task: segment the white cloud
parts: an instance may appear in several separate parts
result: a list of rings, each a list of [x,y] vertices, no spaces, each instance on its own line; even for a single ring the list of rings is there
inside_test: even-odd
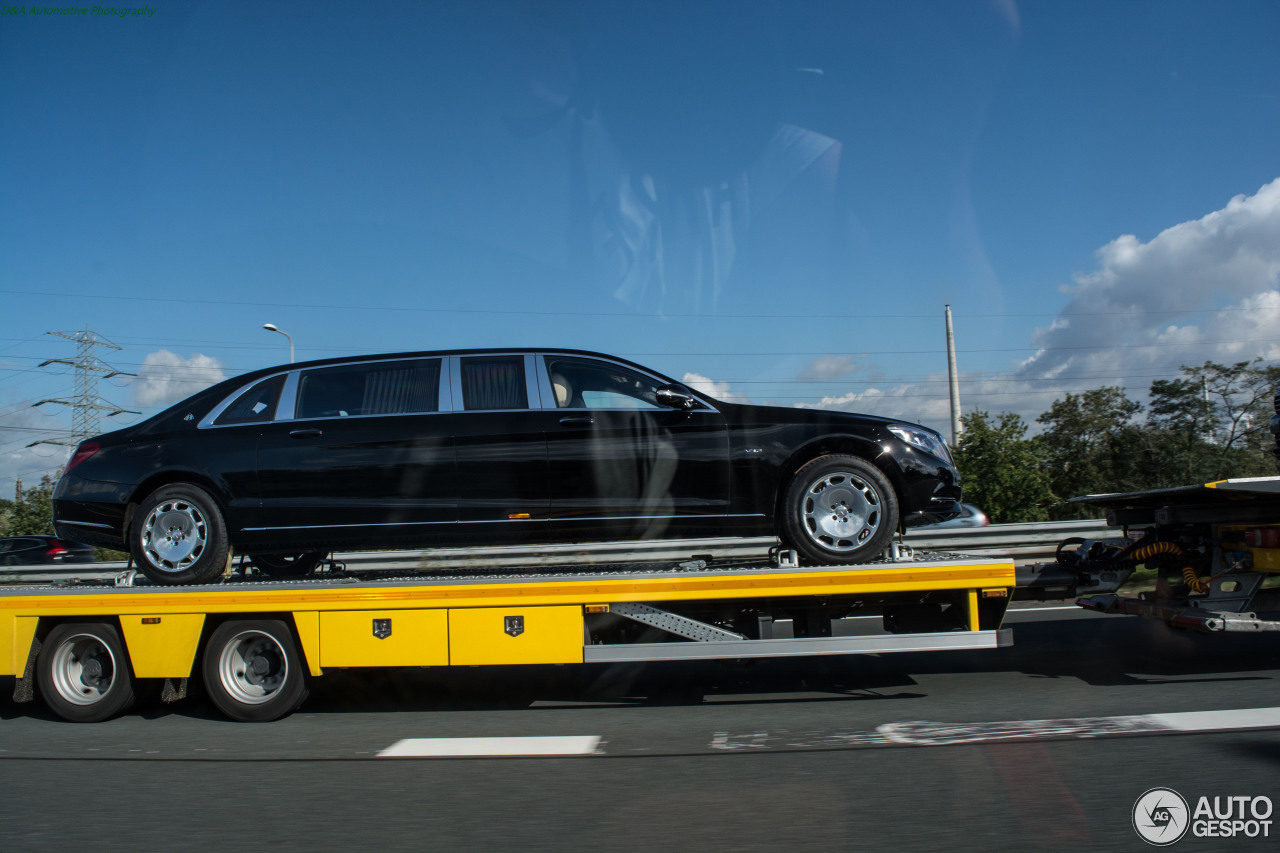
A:
[[[1130,398],[1141,400],[1153,379],[1176,377],[1180,366],[1200,364],[1207,360],[1231,363],[1259,358],[1280,363],[1280,182],[1278,178],[1250,196],[1236,196],[1222,209],[1172,227],[1145,243],[1130,235],[1119,237],[1097,251],[1098,269],[1076,277],[1075,284],[1063,289],[1071,298],[1058,317],[1030,335],[1037,352],[1007,374],[960,377],[962,411],[1016,412],[1035,430],[1035,418],[1066,394],[1114,384],[1124,385]],[[921,382],[828,397],[801,407],[853,411],[918,421],[940,429],[949,425],[950,412],[945,375],[938,373]]]
[[[823,355],[810,362],[797,376],[797,381],[826,381],[841,378],[856,373],[859,368],[856,358],[848,355]]]
[[[15,481],[20,478],[26,488],[38,486],[42,474],[56,475],[69,456],[71,448],[65,446],[42,444],[30,448],[26,445],[45,439],[68,440],[68,430],[61,407],[47,406],[36,409],[24,404],[21,408],[13,406],[0,414],[0,480],[3,490],[0,497],[13,499]]]
[[[734,393],[731,389],[729,382],[718,382],[696,373],[688,372],[682,376],[682,382],[697,391],[722,401],[737,403],[749,403],[750,401],[747,397]]]
[[[1231,362],[1261,357],[1272,360],[1280,353],[1280,185],[1279,178],[1250,196],[1236,196],[1222,209],[1195,220],[1172,226],[1145,244],[1133,235],[1122,235],[1097,251],[1098,269],[1076,277],[1075,284],[1064,289],[1072,298],[1052,325],[1036,330],[1031,339],[1040,350],[1019,368],[1016,375],[1025,379],[1048,378],[1067,373],[1085,375],[1125,368],[1123,372],[1175,373],[1179,366],[1209,360]]]
[[[825,396],[815,403],[797,403],[796,408],[843,411],[900,419],[924,424],[940,430],[944,429],[950,421],[949,399],[946,395],[945,377],[933,379],[928,386],[909,384],[902,384],[885,389],[869,388],[865,391]]]
[[[220,381],[225,378],[220,362],[216,358],[196,353],[185,359],[165,349],[147,355],[133,383],[133,395],[137,404],[146,407],[161,407],[169,405]]]

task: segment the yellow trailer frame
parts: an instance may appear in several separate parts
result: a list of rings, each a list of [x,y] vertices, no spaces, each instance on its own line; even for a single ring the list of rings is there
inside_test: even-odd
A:
[[[741,567],[632,571],[615,569],[528,576],[371,579],[323,578],[282,582],[249,580],[201,587],[122,587],[79,585],[57,588],[10,588],[0,592],[0,674],[19,678],[15,697],[30,698],[43,643],[60,624],[76,626],[58,633],[77,637],[41,683],[41,693],[63,692],[72,704],[54,710],[72,719],[94,719],[95,692],[80,685],[104,667],[135,678],[185,679],[191,676],[216,626],[270,618],[289,627],[292,637],[273,637],[282,655],[288,656],[290,640],[297,641],[295,668],[317,677],[327,668],[562,664],[616,661],[728,658],[997,647],[1012,642],[1000,623],[1015,581],[1012,561],[967,559],[824,567]],[[861,637],[748,638],[728,632],[698,640],[635,644],[595,644],[587,632],[588,616],[630,606],[700,602],[800,602],[837,597],[909,594],[948,593],[965,607],[965,630]],[[255,652],[246,639],[236,652],[205,650],[205,658],[222,653],[221,664],[206,659],[206,683],[220,672],[234,680]],[[98,624],[111,628],[97,640],[100,660],[83,671],[92,654]],[[262,707],[245,717],[220,702],[222,709],[241,719],[273,718]],[[246,637],[280,634],[254,622]],[[256,688],[239,696],[242,705],[257,702]],[[118,629],[117,652],[109,633]]]

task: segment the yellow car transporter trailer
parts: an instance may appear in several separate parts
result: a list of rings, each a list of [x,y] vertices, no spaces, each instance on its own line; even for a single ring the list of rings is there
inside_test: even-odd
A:
[[[1009,630],[999,628],[1015,581],[1012,561],[965,559],[918,560],[835,567],[801,567],[783,564],[717,565],[697,561],[665,566],[571,567],[525,575],[350,576],[345,571],[285,582],[233,577],[204,587],[132,586],[132,572],[115,581],[0,590],[0,675],[17,675],[15,700],[30,700],[37,691],[53,711],[70,721],[97,721],[115,715],[133,704],[133,679],[164,679],[164,699],[181,698],[198,665],[210,698],[229,718],[261,722],[288,715],[305,700],[308,680],[330,668],[566,664],[847,654],[992,648],[1012,644]],[[853,614],[883,614],[885,632],[866,636],[833,636],[832,620]]]

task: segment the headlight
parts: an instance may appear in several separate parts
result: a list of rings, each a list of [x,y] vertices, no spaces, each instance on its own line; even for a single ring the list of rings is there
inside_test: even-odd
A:
[[[889,431],[907,444],[923,450],[950,462],[952,459],[947,445],[933,432],[925,429],[899,425],[888,426]]]

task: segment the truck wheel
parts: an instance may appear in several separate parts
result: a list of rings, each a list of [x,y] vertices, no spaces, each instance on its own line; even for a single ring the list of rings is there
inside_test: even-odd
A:
[[[244,722],[266,722],[286,716],[300,706],[308,692],[303,663],[287,625],[279,620],[228,621],[217,628],[210,637],[202,662],[204,682],[210,699],[227,717]]]
[[[298,554],[286,555],[275,554],[265,555],[254,555],[249,558],[253,564],[266,574],[276,577],[295,577],[309,574],[327,557],[327,552],[307,552]]]
[[[884,474],[872,464],[858,457],[832,454],[809,461],[796,473],[787,487],[783,501],[780,537],[812,562],[818,564],[851,564],[877,559],[888,545],[897,526],[899,514],[897,496]]]
[[[130,707],[134,701],[133,680],[128,659],[116,628],[109,623],[67,623],[56,626],[43,642],[38,659],[37,679],[41,695],[50,709],[65,720],[73,722],[96,722],[108,719]]]
[[[225,571],[230,553],[226,528],[217,504],[204,489],[188,484],[175,484],[160,488],[145,499],[139,508],[130,535],[130,550],[139,569],[154,582],[161,584],[197,584],[211,582]]]

